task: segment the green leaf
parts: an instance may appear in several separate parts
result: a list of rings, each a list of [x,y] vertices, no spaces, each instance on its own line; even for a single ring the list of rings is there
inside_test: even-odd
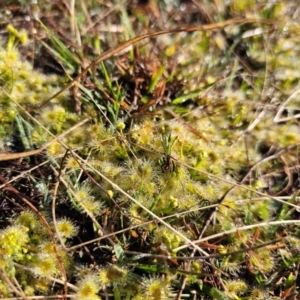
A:
[[[115,285],[113,290],[114,294],[114,300],[121,300],[121,297],[119,289],[117,285]]]
[[[158,269],[156,265],[150,265],[138,264],[140,265],[136,266],[136,268],[147,272],[150,273],[157,273],[158,271]]]
[[[107,71],[105,64],[102,62],[100,62],[100,67],[102,71],[103,77],[104,75],[105,81],[106,83],[108,88],[113,95],[114,91],[113,90],[111,78],[108,72]]]
[[[287,288],[291,287],[293,284],[295,280],[294,277],[293,273],[291,272],[286,279],[285,286]]]
[[[114,251],[118,260],[121,261],[123,261],[125,257],[123,249],[120,245],[116,244],[115,246],[114,244]]]
[[[154,74],[153,75],[152,80],[150,84],[148,89],[148,93],[152,93],[161,77],[164,71],[165,71],[166,65],[162,65],[164,66],[161,66],[159,70]]]
[[[203,292],[207,295],[217,300],[230,300],[224,293],[219,290],[208,285],[204,285],[203,288]]]
[[[46,43],[42,41],[43,46],[46,48],[67,67],[71,70],[74,71],[79,67],[80,63],[75,57],[74,52],[73,54],[66,45],[51,31],[40,21],[40,23],[43,28],[46,32],[54,47],[54,48],[51,47]]]
[[[203,90],[201,89],[197,90],[196,90],[185,95],[183,95],[179,97],[178,97],[172,101],[172,104],[176,105],[184,103],[186,101],[199,95],[199,93]]]

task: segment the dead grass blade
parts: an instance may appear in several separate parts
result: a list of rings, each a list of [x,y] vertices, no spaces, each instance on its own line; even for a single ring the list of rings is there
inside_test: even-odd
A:
[[[184,32],[209,31],[216,29],[225,27],[229,25],[240,25],[248,23],[261,23],[270,24],[270,21],[255,19],[231,19],[225,21],[201,26],[184,28],[180,29],[166,30],[159,31],[145,34],[131,39],[106,51],[93,61],[78,75],[74,79],[58,92],[51,97],[44,101],[40,106],[40,108],[46,105],[53,99],[76,84],[80,78],[86,74],[88,70],[94,67],[99,63],[113,56],[128,47],[136,43],[145,39],[162,35],[167,34],[177,33]]]

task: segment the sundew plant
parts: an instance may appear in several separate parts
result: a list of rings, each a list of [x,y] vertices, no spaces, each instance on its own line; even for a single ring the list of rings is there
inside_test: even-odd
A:
[[[297,1],[203,1],[153,1],[71,1],[41,2],[15,1],[0,5],[1,16],[0,77],[0,298],[26,299],[55,297],[81,299],[244,299],[298,299],[300,242],[298,229],[299,223],[299,93],[298,75],[300,18]]]

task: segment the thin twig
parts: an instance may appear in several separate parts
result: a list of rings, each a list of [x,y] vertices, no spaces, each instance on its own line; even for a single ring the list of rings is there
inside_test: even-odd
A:
[[[300,220],[278,220],[280,221],[276,221],[264,222],[250,225],[239,227],[238,227],[225,231],[212,235],[194,241],[195,243],[199,243],[202,242],[221,237],[224,237],[230,234],[234,233],[238,233],[239,231],[243,231],[259,227],[270,226],[274,226],[278,225],[282,226],[290,224],[300,224]],[[178,247],[172,250],[176,252],[187,248],[191,246],[187,244]]]
[[[289,117],[281,118],[282,115],[284,110],[289,108],[286,107],[289,102],[298,94],[300,93],[300,89],[298,89],[288,97],[288,99],[281,104],[278,110],[276,115],[273,120],[276,123],[278,123],[292,120],[298,118],[300,118],[300,114],[297,114]]]
[[[28,300],[30,299],[24,294],[25,293],[21,290],[18,290],[11,281],[6,274],[5,270],[0,266],[0,276],[4,282],[6,282],[11,289],[15,292],[15,294],[21,297],[21,299]]]

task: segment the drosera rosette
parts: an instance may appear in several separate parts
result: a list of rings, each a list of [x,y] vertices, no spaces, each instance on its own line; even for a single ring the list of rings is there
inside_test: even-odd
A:
[[[240,295],[241,296],[247,292],[248,288],[247,284],[244,281],[240,280],[230,280],[226,282],[224,280],[224,285],[226,293],[230,299],[240,299]]]
[[[118,174],[115,178],[115,183],[119,185],[123,189],[128,192],[130,192],[141,195],[147,195],[150,199],[158,189],[157,184],[158,173],[155,165],[151,160],[142,158],[137,160],[125,162],[124,166],[123,171]]]
[[[61,133],[63,125],[65,121],[66,115],[66,111],[62,106],[56,105],[52,105],[54,106],[49,106],[44,109],[41,113],[40,116],[41,120],[45,127],[49,129],[55,133]]]
[[[234,220],[236,216],[239,216],[239,212],[244,209],[237,205],[236,201],[234,196],[227,196],[221,203],[218,208],[217,214],[216,217],[218,220],[220,224],[224,225],[224,230],[226,226],[225,223],[230,223],[232,227],[236,225],[235,224]]]
[[[291,252],[299,252],[300,250],[300,239],[297,237],[290,235],[289,234],[286,238],[289,248],[292,250],[287,256],[287,254],[283,255],[287,258],[291,258],[292,257]],[[285,249],[280,249],[283,250]]]
[[[223,184],[219,182],[217,183],[213,180],[207,180],[207,182],[206,183],[202,183],[195,181],[189,180],[185,185],[185,187],[186,191],[193,195],[197,197],[199,202],[204,201],[208,203],[213,203],[217,201],[221,196],[223,192]]]
[[[42,126],[37,126],[39,127],[34,127],[31,131],[30,137],[32,141],[36,147],[40,147],[49,141],[49,135]]]
[[[287,123],[287,124],[280,127],[277,132],[278,132],[277,139],[278,137],[278,143],[280,147],[285,148],[283,147],[288,147],[292,145],[298,145],[300,141],[299,134],[299,126],[295,124],[289,123]]]
[[[121,286],[124,287],[132,280],[129,269],[125,266],[114,264],[109,264],[109,265],[102,267],[99,268],[98,273],[98,280],[100,281],[100,285],[104,288],[110,287],[114,287],[115,289]]]
[[[83,211],[83,212],[87,211],[91,213],[95,216],[97,216],[101,214],[103,210],[104,203],[92,195],[93,189],[89,184],[82,184],[75,192],[74,196],[75,200],[74,204],[75,208],[76,208]]]
[[[197,182],[191,181],[183,172],[178,176],[182,168],[178,167],[172,174],[169,174],[160,181],[160,187],[158,195],[156,197],[158,200],[155,207],[154,206],[154,211],[160,215],[176,213],[179,210],[184,210],[201,205],[201,201],[203,200],[196,186]]]
[[[31,268],[33,271],[35,275],[43,277],[54,277],[58,275],[60,271],[56,262],[55,264],[56,258],[57,260],[56,255],[52,255],[45,253],[40,252],[42,253],[37,254],[32,264]]]
[[[247,205],[247,211],[249,215],[248,216],[247,220],[252,223],[255,222],[259,222],[263,221],[266,222],[271,220],[271,209],[272,209],[271,205],[270,200],[260,200],[262,201],[258,201],[252,202],[253,203]]]
[[[39,252],[40,250],[41,245],[45,243],[49,238],[49,234],[46,227],[44,225],[41,221],[32,211],[28,210],[25,210],[19,214],[14,221],[14,223],[18,226],[23,226],[27,228],[27,233],[29,237],[30,241],[29,245],[28,246],[28,256],[29,258]]]
[[[87,153],[89,153],[88,141],[91,137],[88,132],[87,128],[88,127],[84,125],[77,128],[71,132],[66,136],[65,141],[68,146],[69,147],[74,150],[80,150],[80,151],[83,155],[87,155]],[[66,130],[68,129],[77,123],[81,118],[77,117],[73,114],[66,111],[65,120],[62,125],[62,130]]]
[[[60,236],[64,241],[72,238],[78,234],[78,227],[74,225],[74,223],[70,220],[66,218],[60,218],[62,219],[58,219],[56,223],[56,227]]]
[[[194,168],[189,169],[190,174],[192,179],[199,181],[205,182],[208,178],[206,173],[207,173],[219,176],[219,177],[224,175],[224,169],[226,164],[225,163],[223,155],[224,151],[227,151],[227,147],[226,149],[215,146],[217,145],[211,146],[206,145],[197,151],[195,146],[192,151],[187,155],[188,160],[187,164]]]
[[[178,141],[184,141],[187,137],[189,134],[185,126],[180,122],[176,120],[172,120],[167,123],[169,124],[167,124],[170,130],[171,133],[172,131],[172,134],[178,137]]]
[[[101,297],[97,294],[99,291],[101,286],[100,285],[99,279],[96,274],[92,273],[88,274],[81,279],[77,284],[78,289],[76,293],[76,299],[81,300],[101,300]]]
[[[173,249],[177,248],[185,242],[184,239],[175,232],[170,230],[170,229],[163,226],[160,226],[154,231],[153,236],[153,243],[158,243],[162,245],[165,247],[167,252],[171,252],[172,254]],[[187,235],[187,231],[178,230],[180,233],[188,238],[191,238],[191,236]]]
[[[89,265],[80,264],[76,264],[74,267],[74,275],[77,279],[77,281],[81,280],[81,279],[86,277],[87,276],[94,276],[95,274],[98,275],[95,273],[95,269],[97,269],[97,266],[93,265]]]
[[[35,291],[33,286],[27,285],[24,289],[23,291],[26,296],[33,296]]]
[[[146,182],[148,181],[142,181],[136,177],[138,173],[138,172],[133,171],[135,172],[129,173],[129,172],[122,174],[115,181],[116,184],[128,193],[133,194],[134,194],[136,198],[140,197],[144,198],[147,197],[149,201],[155,198],[155,194],[157,194],[159,188],[158,187],[157,183],[154,181]],[[133,179],[136,178],[136,180]]]
[[[126,127],[126,125],[123,119],[121,118],[119,118],[116,123],[115,126],[115,127],[118,131],[123,132],[123,131]]]
[[[127,299],[138,299],[139,295],[141,295],[142,290],[139,281],[138,281],[133,278],[132,279],[132,280],[127,282],[126,285],[119,285],[118,288],[118,293],[123,296],[124,294],[124,298],[127,297]],[[143,297],[142,299],[144,299]]]
[[[110,179],[114,179],[119,175],[125,171],[125,170],[122,166],[112,163],[108,161],[103,161],[100,165],[100,169],[104,175]]]
[[[154,126],[154,122],[151,120],[147,120],[142,123],[143,124],[135,124],[130,134],[130,136],[136,144],[137,144],[143,147],[149,147],[152,143],[153,138],[156,131],[156,129]]]
[[[245,254],[243,253],[239,253],[237,254],[225,256],[220,260],[218,262],[218,268],[227,273],[234,274],[237,276],[238,272],[243,268],[243,264],[245,260]],[[240,250],[240,245],[234,244],[232,245],[228,245],[224,246],[219,244],[218,251],[221,254],[225,254],[228,252],[232,252]]]
[[[5,91],[8,93],[10,98],[21,105],[25,108],[31,108],[40,105],[46,98],[51,96],[58,90],[56,87],[59,82],[58,77],[52,75],[47,76],[37,71],[33,71],[32,65],[28,62],[21,60],[18,50],[15,48],[9,51],[5,50],[0,47],[0,78],[10,85],[4,86]],[[7,102],[7,97],[3,97],[4,93],[1,92],[0,103],[4,103]],[[66,98],[67,93],[64,93],[58,97],[63,100]]]
[[[56,141],[55,141],[47,148],[47,152],[50,156],[55,158],[56,157],[63,156],[65,154],[66,150],[60,142]]]
[[[86,137],[87,137],[86,141],[88,148],[92,150],[92,158],[105,160],[110,158],[111,157],[111,153],[107,149],[107,145],[109,145],[114,138],[115,140],[115,135],[113,131],[108,128],[107,129],[103,123],[101,123],[97,122],[96,124],[92,124],[87,127],[86,130]]]
[[[176,212],[178,208],[179,204],[179,199],[175,197],[172,195],[167,194],[166,196],[158,197],[158,201],[156,201],[155,205],[153,208],[153,213],[155,213],[159,216],[162,216],[171,214]]]
[[[157,201],[155,202],[155,206],[153,206],[153,212],[160,216],[168,215],[178,213],[176,212],[187,210],[196,206],[200,205],[200,202],[197,196],[198,195],[194,195],[183,189],[177,191],[171,192],[171,190],[164,190],[156,197]]]
[[[76,189],[75,194],[76,198],[80,201],[84,200],[86,198],[91,197],[91,194],[93,190],[92,186],[88,183],[83,183]]]
[[[0,264],[2,268],[6,268],[12,260],[17,261],[22,261],[27,254],[27,245],[29,242],[29,238],[28,233],[29,229],[27,227],[20,225],[12,225],[0,231]]]
[[[258,287],[254,287],[251,292],[250,295],[250,300],[260,300],[269,299],[269,293],[264,289]]]
[[[46,293],[47,292],[51,289],[53,282],[45,277],[37,276],[39,277],[35,277],[32,283],[32,284],[37,292],[38,291],[42,293]]]
[[[11,291],[7,285],[3,282],[0,282],[0,295],[2,298],[7,297],[11,297],[12,295]]]
[[[171,284],[171,282],[167,276],[152,276],[148,278],[143,278],[142,285],[142,287],[143,293],[145,297],[144,299],[151,300],[166,300],[170,299],[170,295],[172,291]]]
[[[28,210],[24,210],[15,218],[14,223],[15,224],[24,226],[28,228],[28,231],[33,231],[40,225],[40,221],[38,220],[36,216],[32,211]]]
[[[80,164],[79,163],[73,156],[69,156],[66,160],[65,166],[68,170],[67,172],[66,170],[66,173],[67,175],[69,170],[72,173],[75,171],[80,170],[81,170]]]
[[[158,177],[157,169],[156,168],[153,161],[148,158],[142,158],[138,160],[136,160],[134,161],[131,168],[132,169],[131,171],[132,173],[136,172],[136,177],[137,175],[139,179],[140,177],[140,181],[147,182],[151,182],[157,179]]]
[[[53,245],[52,241],[44,241],[46,242],[40,244],[39,247],[39,255],[45,255],[45,257],[52,257],[52,264],[54,265],[53,268],[58,269],[59,269],[59,275],[60,273],[60,268],[59,266],[58,255],[63,264],[66,271],[72,266],[73,259],[72,258],[71,254],[67,253],[62,247]]]
[[[102,203],[99,201],[95,200],[95,198],[91,196],[86,198],[80,201],[80,206],[84,212],[86,210],[91,213],[95,216],[99,216],[102,213],[103,209],[103,203]]]
[[[261,248],[252,252],[249,258],[249,261],[248,266],[251,272],[255,274],[261,273],[266,274],[267,274],[272,271],[275,266],[276,266],[274,257],[274,253],[272,256],[272,252],[266,248]]]

